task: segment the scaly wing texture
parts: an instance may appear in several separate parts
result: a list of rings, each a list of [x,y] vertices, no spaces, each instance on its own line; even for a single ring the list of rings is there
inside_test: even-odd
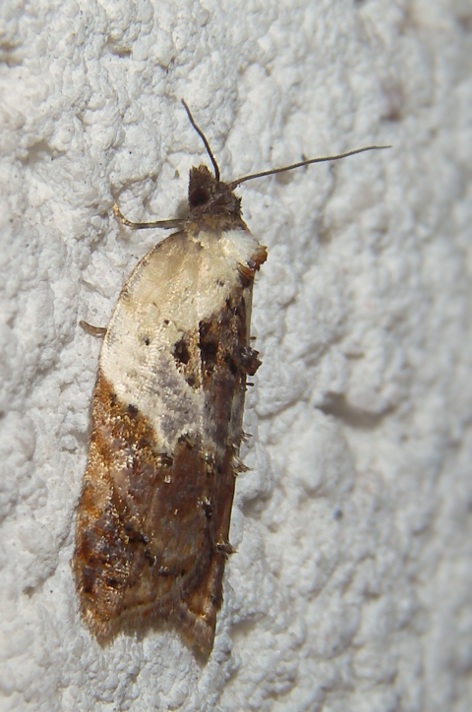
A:
[[[222,600],[222,579],[226,555],[230,550],[228,535],[235,480],[234,458],[240,446],[246,375],[254,373],[259,363],[248,342],[253,273],[265,258],[265,252],[247,232],[238,230],[228,243],[210,232],[178,233],[163,241],[140,261],[123,289],[104,342],[94,397],[90,451],[77,517],[77,541],[73,564],[84,618],[99,640],[106,640],[120,629],[159,619],[174,623],[186,641],[208,655],[213,645],[216,616]],[[247,241],[246,254],[239,255],[240,241]]]

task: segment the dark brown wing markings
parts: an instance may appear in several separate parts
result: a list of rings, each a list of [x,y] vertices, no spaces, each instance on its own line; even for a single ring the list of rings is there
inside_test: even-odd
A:
[[[187,640],[208,653],[211,648],[217,611],[221,603],[221,585],[225,558],[218,549],[221,525],[215,491],[219,479],[213,458],[203,455],[202,442],[184,438],[178,443],[172,462],[158,454],[150,447],[152,431],[142,415],[127,416],[128,409],[116,402],[105,421],[100,422],[101,411],[99,404],[105,396],[111,402],[110,386],[102,376],[97,385],[99,394],[94,415],[94,437],[91,444],[89,467],[96,474],[97,461],[104,462],[99,479],[87,477],[79,508],[78,532],[74,566],[78,586],[82,593],[83,611],[91,628],[101,640],[105,640],[137,618],[174,620]],[[124,455],[133,441],[141,444],[124,465]],[[230,487],[235,486],[229,456],[223,467],[231,474]],[[106,448],[109,442],[115,443],[114,449]],[[223,529],[226,537],[229,521]]]
[[[79,507],[74,571],[81,595],[82,611],[90,627],[100,640],[105,641],[119,630],[159,619],[173,622],[187,641],[207,655],[212,649],[217,612],[222,603],[222,581],[226,556],[231,550],[228,538],[237,464],[235,460],[241,440],[246,374],[254,372],[259,364],[256,353],[250,349],[248,328],[251,287],[247,287],[248,272],[240,285],[229,295],[223,308],[174,345],[173,355],[177,368],[192,387],[203,389],[204,429],[202,433],[183,433],[172,455],[160,452],[153,427],[134,404],[122,404],[103,375],[99,374],[94,399],[93,432],[84,489]]]

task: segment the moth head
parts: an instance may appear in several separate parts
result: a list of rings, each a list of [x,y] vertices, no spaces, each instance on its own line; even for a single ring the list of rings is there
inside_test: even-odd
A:
[[[188,197],[191,216],[200,216],[204,214],[218,214],[229,215],[235,217],[240,217],[241,213],[240,205],[241,201],[239,197],[235,196],[230,186],[214,176],[204,164],[197,167],[193,167],[190,172],[189,183],[189,192]]]

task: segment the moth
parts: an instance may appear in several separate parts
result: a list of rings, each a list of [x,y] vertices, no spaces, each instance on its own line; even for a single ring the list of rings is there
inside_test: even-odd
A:
[[[221,182],[219,169],[207,140],[186,104],[182,102],[191,124],[201,138],[213,168],[213,173],[203,164],[190,170],[187,218],[136,224],[123,217],[116,205],[114,211],[125,227],[174,229],[178,231],[157,244],[137,264],[123,288],[104,336],[93,398],[90,449],[77,513],[75,550],[72,563],[83,619],[100,642],[107,642],[119,631],[127,632],[160,622],[175,627],[186,642],[207,657],[213,648],[217,613],[222,603],[222,582],[226,559],[233,551],[228,536],[236,477],[244,467],[239,459],[246,383],[262,363],[250,340],[250,320],[254,277],[268,255],[265,247],[252,235],[241,216],[241,199],[233,193],[241,183],[323,161],[338,159],[384,146],[370,146],[329,157],[316,158],[242,177],[229,183]]]

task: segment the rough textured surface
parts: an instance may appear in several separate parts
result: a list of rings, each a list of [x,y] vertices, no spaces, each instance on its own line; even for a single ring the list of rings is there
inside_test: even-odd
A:
[[[348,3],[339,0],[227,3],[212,1],[151,2],[38,1],[1,3],[1,247],[0,538],[1,592],[0,703],[2,710],[241,710],[466,712],[471,705],[472,621],[470,598],[471,414],[470,157],[472,153],[471,8],[459,0]],[[284,177],[263,180],[241,187],[245,220],[269,248],[269,259],[255,289],[254,332],[264,361],[248,398],[246,463],[254,469],[239,478],[231,534],[237,553],[228,564],[214,650],[207,666],[201,666],[174,633],[155,631],[139,639],[123,636],[102,650],[80,622],[70,567],[74,517],[86,456],[89,407],[100,343],[78,328],[79,318],[105,325],[126,274],[160,234],[129,234],[112,217],[113,194],[129,218],[174,217],[185,197],[188,170],[203,154],[179,101],[183,95],[206,131],[227,179],[272,165],[376,141],[393,143],[390,153],[364,154],[334,166],[315,166]]]

